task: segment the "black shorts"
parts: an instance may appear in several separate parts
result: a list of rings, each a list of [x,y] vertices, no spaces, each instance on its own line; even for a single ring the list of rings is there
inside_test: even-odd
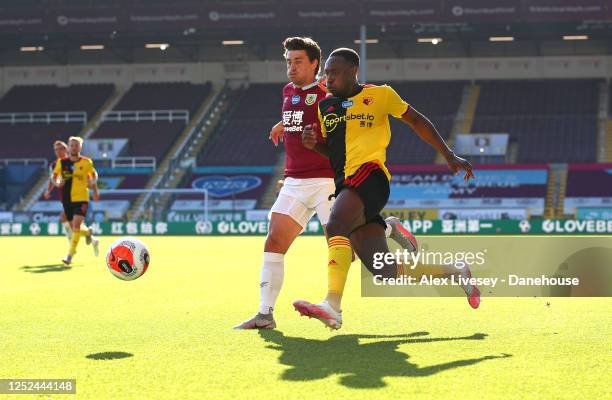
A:
[[[343,188],[351,188],[355,190],[361,198],[364,204],[364,211],[366,223],[378,223],[386,229],[386,223],[380,213],[387,203],[390,193],[390,186],[389,181],[385,173],[378,164],[372,162],[368,162],[359,167],[352,175],[344,180],[341,184],[336,186],[336,191],[335,195],[337,196]]]
[[[74,215],[79,215],[85,217],[87,213],[89,202],[62,202],[63,207],[66,217],[68,221],[72,221]]]

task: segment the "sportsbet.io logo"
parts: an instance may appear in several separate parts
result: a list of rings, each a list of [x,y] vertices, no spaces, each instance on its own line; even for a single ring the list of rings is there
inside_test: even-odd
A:
[[[359,114],[349,114],[339,117],[336,113],[331,113],[323,116],[323,122],[327,133],[330,133],[334,131],[340,122],[345,122],[353,120],[362,121],[374,121],[375,117],[371,114],[367,114],[363,113]]]
[[[324,116],[324,120],[323,120],[326,132],[331,133],[329,132],[333,132],[336,129],[337,125],[341,120],[341,119],[337,114],[333,113]]]

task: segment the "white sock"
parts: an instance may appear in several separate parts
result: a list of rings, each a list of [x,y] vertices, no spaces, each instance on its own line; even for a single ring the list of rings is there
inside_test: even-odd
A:
[[[268,314],[272,313],[276,301],[282,286],[284,278],[284,255],[279,253],[264,252],[263,259],[263,263],[261,271],[260,286],[260,300],[259,313],[264,314]]]
[[[69,241],[71,240],[72,233],[72,229],[70,223],[71,222],[65,221],[67,222],[63,222],[62,225],[64,228],[64,232],[66,236]]]
[[[461,277],[466,279],[471,277],[471,274],[467,266],[466,266],[460,270],[460,273]],[[469,284],[462,284],[461,286],[465,292],[468,296],[471,295],[474,288],[474,286]]]

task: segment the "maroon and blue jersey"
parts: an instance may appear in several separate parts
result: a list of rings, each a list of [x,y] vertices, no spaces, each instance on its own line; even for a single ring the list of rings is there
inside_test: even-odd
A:
[[[334,174],[329,160],[313,150],[305,148],[302,143],[301,135],[305,126],[315,124],[319,125],[318,111],[318,102],[326,97],[327,91],[324,85],[318,81],[298,89],[293,83],[287,84],[283,89],[282,123],[284,128],[283,137],[285,145],[286,154],[285,177],[290,177],[298,179],[309,178],[333,178]],[[318,141],[325,142],[321,135],[320,125],[317,129]]]

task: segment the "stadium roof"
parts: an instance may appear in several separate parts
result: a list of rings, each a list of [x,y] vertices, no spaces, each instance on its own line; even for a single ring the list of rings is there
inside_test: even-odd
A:
[[[185,61],[241,59],[277,59],[281,41],[285,36],[310,35],[327,47],[352,45],[358,37],[359,25],[364,24],[368,27],[368,36],[376,44],[369,53],[371,58],[502,56],[506,55],[579,54],[609,54],[612,48],[612,0],[501,0],[493,2],[487,0],[327,1],[314,0],[309,2],[270,0],[253,1],[131,0],[4,0],[0,9],[0,64],[47,63]],[[146,44],[158,44],[163,53],[143,52]],[[222,46],[225,40],[244,41],[243,46]],[[20,54],[25,47],[41,54]],[[491,37],[505,39],[491,46]],[[585,38],[567,43],[564,38]],[[94,48],[100,51],[92,57]]]

